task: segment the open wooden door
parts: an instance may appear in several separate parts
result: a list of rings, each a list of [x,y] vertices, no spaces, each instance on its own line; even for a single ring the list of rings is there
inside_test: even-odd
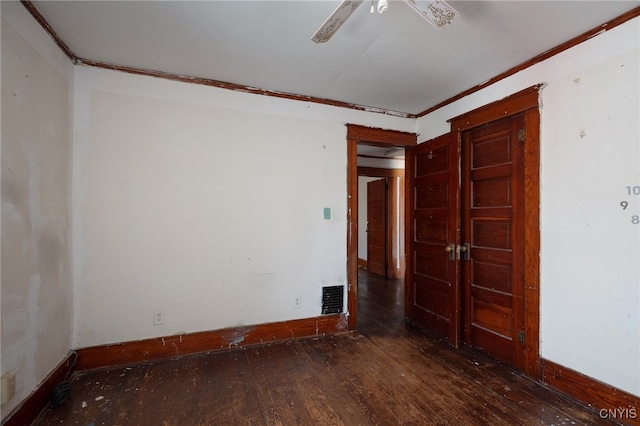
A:
[[[387,183],[387,179],[384,178],[367,183],[367,269],[371,272],[378,275],[387,277]]]
[[[418,326],[446,339],[454,347],[459,347],[461,326],[460,319],[460,292],[458,250],[459,233],[460,161],[457,136],[451,133],[426,142],[407,150],[406,169],[407,219],[406,251],[407,255],[405,309],[407,318]]]

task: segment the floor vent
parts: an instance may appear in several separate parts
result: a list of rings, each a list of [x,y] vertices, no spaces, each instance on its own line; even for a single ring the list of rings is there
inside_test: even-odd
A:
[[[336,286],[322,287],[322,314],[331,314],[342,313],[343,309],[343,302],[344,286],[340,285]]]

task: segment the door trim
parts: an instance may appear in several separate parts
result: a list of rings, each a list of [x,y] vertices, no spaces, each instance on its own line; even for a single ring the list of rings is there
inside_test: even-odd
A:
[[[377,145],[400,146],[408,147],[417,145],[417,134],[406,132],[375,128],[352,124],[347,124],[347,256],[347,296],[348,330],[356,330],[357,324],[357,291],[358,269],[358,185],[357,146],[359,142],[363,142]]]
[[[540,132],[539,93],[543,85],[535,85],[505,98],[450,119],[452,132],[456,133],[459,142],[463,131],[506,117],[525,112],[524,161],[524,282],[525,351],[524,372],[527,376],[539,381],[541,377],[539,342],[540,309],[539,305],[540,293],[540,230],[539,226],[540,184]]]

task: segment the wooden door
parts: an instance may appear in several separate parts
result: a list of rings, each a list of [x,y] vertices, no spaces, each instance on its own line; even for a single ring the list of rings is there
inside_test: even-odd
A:
[[[463,255],[461,276],[463,284],[464,308],[464,339],[467,344],[519,369],[524,369],[524,203],[523,199],[524,191],[524,115],[520,114],[465,131],[461,134],[462,156],[462,202],[461,243],[467,244],[468,250]]]
[[[387,183],[387,179],[381,179],[367,183],[367,269],[371,272],[386,277],[387,253]]]
[[[454,346],[459,346],[460,320],[459,262],[456,251],[458,239],[459,203],[459,159],[457,138],[451,133],[426,142],[407,151],[406,169],[407,193],[407,258],[405,308],[407,317],[417,325],[448,340]]]

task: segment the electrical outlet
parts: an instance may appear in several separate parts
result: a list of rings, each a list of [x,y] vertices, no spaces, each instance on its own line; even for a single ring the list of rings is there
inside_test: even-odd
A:
[[[294,298],[294,309],[296,309],[301,308],[302,304],[301,297],[301,295],[295,295]]]
[[[14,372],[7,372],[1,376],[0,381],[1,381],[0,394],[1,404],[4,404],[14,397],[15,393],[15,389],[16,379]]]
[[[165,322],[165,313],[164,309],[155,309],[153,312],[153,325],[163,325]]]

